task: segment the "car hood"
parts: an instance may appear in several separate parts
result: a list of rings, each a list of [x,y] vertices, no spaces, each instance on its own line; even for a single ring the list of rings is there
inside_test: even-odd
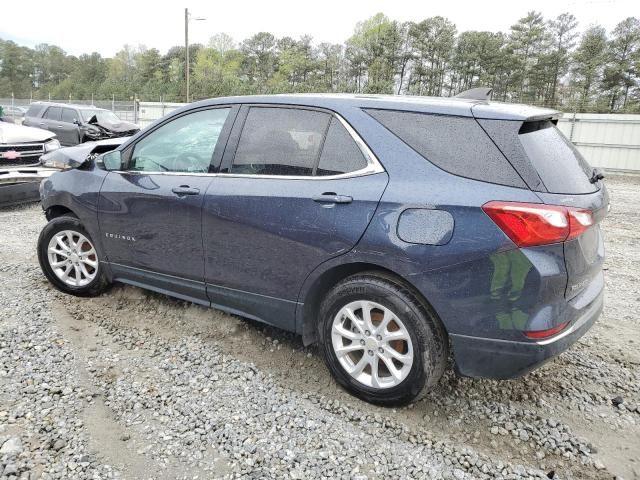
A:
[[[130,122],[122,121],[116,123],[108,122],[101,120],[91,121],[90,119],[89,124],[96,125],[108,131],[115,133],[119,133],[128,132],[133,130],[137,131],[141,129],[135,124]]]
[[[0,122],[0,144],[10,144],[34,142],[42,142],[54,138],[56,135],[49,131],[37,128],[24,126],[5,122]]]
[[[75,146],[62,148],[46,154],[41,157],[41,161],[42,165],[57,168],[62,168],[66,167],[76,168],[82,164],[90,158],[109,151],[114,150],[130,137],[120,137],[118,138],[83,143]]]

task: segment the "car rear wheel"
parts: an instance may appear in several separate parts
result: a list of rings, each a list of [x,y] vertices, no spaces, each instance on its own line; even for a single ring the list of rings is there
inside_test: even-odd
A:
[[[108,283],[94,244],[90,236],[76,217],[62,216],[51,220],[43,229],[38,240],[38,256],[41,269],[49,281],[58,289],[64,292],[80,296],[94,296],[100,294],[106,287]]]
[[[356,396],[372,403],[387,406],[407,404],[415,399],[438,381],[445,369],[448,356],[448,339],[443,326],[430,307],[420,300],[413,291],[391,276],[376,272],[355,275],[342,281],[329,292],[321,306],[322,349],[326,363],[339,384]]]

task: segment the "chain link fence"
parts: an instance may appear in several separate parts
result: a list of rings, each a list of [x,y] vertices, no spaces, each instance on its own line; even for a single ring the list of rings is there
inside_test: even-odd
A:
[[[143,127],[167,114],[171,111],[186,104],[179,102],[168,102],[161,98],[156,102],[146,102],[138,100],[118,100],[114,98],[110,100],[100,100],[58,99],[54,98],[48,99],[0,98],[0,104],[3,108],[3,117],[13,119],[15,123],[21,123],[28,108],[31,103],[42,102],[49,102],[63,104],[71,104],[92,106],[109,110],[113,112],[122,120],[138,124]]]
[[[573,107],[564,108],[564,114],[558,125],[568,139],[570,139],[593,165],[614,170],[640,171],[640,115],[616,113],[618,114],[580,113],[580,111],[589,110],[589,105],[581,104],[579,108]],[[63,104],[74,104],[89,105],[113,111],[120,119],[135,123],[144,128],[154,121],[161,118],[186,103],[161,101],[155,102],[124,100],[95,100],[51,99],[50,101]],[[27,108],[32,102],[41,100],[6,98],[0,98],[0,106],[4,107],[4,117],[14,118],[15,123],[21,123]],[[593,112],[600,111],[593,104]]]
[[[0,104],[3,108],[5,118],[13,118],[16,123],[21,123],[27,108],[32,102],[45,101],[66,104],[72,104],[89,105],[113,111],[122,120],[138,124],[143,127],[155,120],[165,115],[174,109],[185,104],[181,102],[168,102],[164,97],[160,97],[158,101],[119,100],[114,97],[110,99],[93,99],[89,100],[67,99],[58,99],[52,98],[48,99],[0,98]],[[561,107],[554,107],[564,113],[563,121],[570,119],[574,122],[576,113],[608,113],[601,103],[591,103],[568,104]],[[546,108],[551,108],[541,102],[533,102],[527,104]],[[640,113],[640,112],[619,112],[614,114],[633,113]]]

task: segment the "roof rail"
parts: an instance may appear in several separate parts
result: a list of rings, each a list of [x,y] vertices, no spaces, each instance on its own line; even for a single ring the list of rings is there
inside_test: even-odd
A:
[[[456,98],[470,99],[477,100],[490,100],[493,89],[488,87],[479,87],[477,88],[469,89],[459,93],[454,97]]]

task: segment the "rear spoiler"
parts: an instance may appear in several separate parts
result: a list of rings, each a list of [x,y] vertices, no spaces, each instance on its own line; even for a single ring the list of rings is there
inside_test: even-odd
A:
[[[511,104],[495,102],[489,103],[479,103],[471,106],[472,115],[477,119],[506,120],[511,120],[525,122],[548,120],[556,123],[562,115],[562,112],[551,109],[519,104]]]
[[[520,104],[510,104],[498,102],[490,102],[493,90],[491,87],[478,87],[459,92],[454,98],[471,100],[475,100],[479,102],[471,106],[472,115],[477,119],[514,120],[525,122],[548,120],[557,123],[558,119],[562,116],[562,112],[551,109]]]
[[[556,125],[560,117],[562,117],[563,113],[558,111],[554,111],[553,113],[537,115],[533,115],[523,120],[523,122],[547,121],[550,121]]]

